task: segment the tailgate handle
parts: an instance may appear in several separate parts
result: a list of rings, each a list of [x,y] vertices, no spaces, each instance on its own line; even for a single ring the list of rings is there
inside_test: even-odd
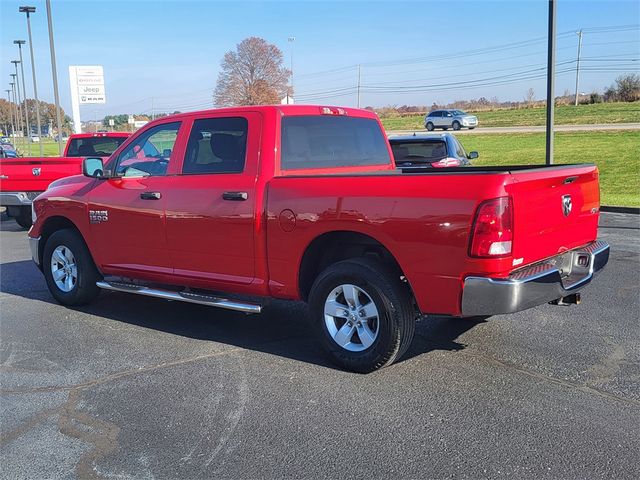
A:
[[[247,192],[232,192],[228,191],[223,193],[222,197],[224,200],[235,201],[244,201],[248,199],[248,195]]]
[[[564,179],[563,184],[568,184],[573,183],[577,178],[578,180],[578,176],[571,176]]]
[[[162,197],[160,192],[144,192],[140,194],[140,198],[144,200],[158,200]]]

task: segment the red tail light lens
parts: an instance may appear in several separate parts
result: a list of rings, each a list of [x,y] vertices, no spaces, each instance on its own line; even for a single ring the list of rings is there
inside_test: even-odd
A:
[[[511,197],[501,197],[486,201],[480,204],[477,210],[473,226],[470,251],[470,256],[487,258],[500,257],[510,255],[512,251],[513,229],[513,209]]]

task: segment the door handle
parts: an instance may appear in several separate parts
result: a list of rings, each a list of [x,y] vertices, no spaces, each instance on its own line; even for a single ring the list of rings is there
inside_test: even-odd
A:
[[[229,191],[223,193],[222,197],[224,200],[235,201],[246,201],[248,198],[248,193],[246,192],[233,192]]]
[[[140,198],[144,200],[158,200],[162,197],[160,192],[144,192],[140,194]]]

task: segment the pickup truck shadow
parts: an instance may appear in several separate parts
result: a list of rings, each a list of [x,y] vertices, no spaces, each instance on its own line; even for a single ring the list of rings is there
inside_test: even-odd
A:
[[[194,339],[218,342],[331,368],[335,368],[326,358],[317,344],[305,304],[298,302],[274,301],[260,315],[246,315],[241,313],[192,304],[173,302],[116,292],[102,292],[99,298],[90,305],[75,310],[107,319]],[[479,323],[475,321],[441,317],[429,317],[418,322],[415,340],[400,363],[434,350],[460,350],[465,346],[455,341],[458,336]],[[3,263],[0,268],[0,291],[27,299],[45,302],[61,308],[48,292],[43,276],[31,261]]]

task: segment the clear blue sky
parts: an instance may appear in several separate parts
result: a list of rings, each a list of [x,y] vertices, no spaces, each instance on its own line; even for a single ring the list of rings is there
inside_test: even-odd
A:
[[[361,64],[361,105],[426,104],[483,96],[503,100],[521,100],[531,86],[539,99],[545,96],[544,68],[546,61],[547,0],[473,1],[307,1],[287,2],[157,1],[52,0],[55,37],[62,107],[70,114],[68,65],[104,65],[107,105],[82,106],[82,119],[99,118],[108,113],[151,112],[152,100],[156,111],[189,110],[209,107],[222,55],[248,36],[260,36],[282,48],[288,65],[293,47],[294,85],[300,103],[356,105],[357,64]],[[573,89],[577,36],[574,32],[584,27],[582,58],[581,92],[601,91],[623,71],[638,72],[640,7],[636,0],[557,0],[558,63],[557,94]],[[12,59],[17,58],[17,48],[11,41],[27,38],[25,14],[18,14],[18,6],[25,3],[37,7],[32,23],[40,99],[53,102],[53,95],[45,4],[44,0],[0,0],[0,77],[3,91],[8,85]],[[26,55],[27,90],[32,95],[30,64]],[[602,29],[603,27],[635,24],[635,28]],[[457,83],[479,80],[481,85]],[[486,50],[503,44],[509,47]],[[295,35],[293,44],[286,40]]]

